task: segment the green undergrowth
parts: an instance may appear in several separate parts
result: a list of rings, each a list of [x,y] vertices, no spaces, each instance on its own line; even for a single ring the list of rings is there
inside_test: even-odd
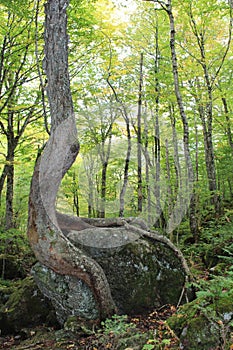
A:
[[[224,225],[220,219],[220,222],[214,222],[207,228],[202,228],[200,232],[198,243],[193,243],[189,244],[185,239],[181,244],[181,249],[185,256],[188,261],[191,271],[195,275],[200,270],[201,274],[205,269],[215,274],[224,274],[230,267],[232,263],[233,257],[233,222],[224,223]]]
[[[179,308],[176,314],[167,320],[167,323],[180,339],[181,348],[190,350],[201,349],[225,350],[233,348],[233,222],[230,221],[226,223],[223,219],[218,222],[214,222],[207,228],[202,229],[198,243],[194,244],[184,244],[182,250],[185,255],[190,267],[192,278],[191,282],[186,286],[195,290],[195,299]]]
[[[180,306],[173,316],[158,322],[155,329],[145,331],[140,329],[125,315],[115,315],[101,323],[101,327],[90,334],[85,335],[90,338],[89,343],[92,349],[124,349],[129,348],[141,350],[166,349],[179,349],[179,345],[187,350],[198,349],[206,350],[213,349],[233,349],[233,223],[229,215],[228,220],[224,217],[218,221],[209,222],[209,226],[201,229],[198,243],[191,243],[183,238],[180,247],[186,258],[191,271],[192,279],[187,287],[195,290],[195,299],[187,304]],[[28,243],[26,235],[14,229],[6,232],[0,230],[0,297],[2,304],[7,304],[6,295],[10,301],[9,295],[16,289],[21,290],[17,285],[17,281],[22,279],[29,274],[34,258]],[[51,349],[55,349],[54,344],[64,341],[68,344],[71,338],[57,341],[58,332],[55,337],[49,344]],[[81,342],[74,338],[70,344],[75,349],[82,349]]]
[[[3,228],[0,228],[0,277],[4,280],[9,280],[20,279],[26,277],[29,272],[32,265],[35,261],[35,258],[30,247],[26,234],[17,229],[4,230]]]

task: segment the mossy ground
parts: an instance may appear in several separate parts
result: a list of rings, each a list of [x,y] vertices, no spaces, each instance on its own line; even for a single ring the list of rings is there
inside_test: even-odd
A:
[[[132,331],[129,325],[130,335],[125,331],[119,336],[110,331],[107,335],[103,328],[97,329],[91,334],[74,333],[67,330],[58,330],[48,318],[39,320],[39,324],[23,326],[23,322],[27,319],[28,315],[34,316],[38,315],[39,310],[35,304],[32,296],[35,294],[31,278],[25,276],[30,269],[30,265],[20,262],[20,271],[24,270],[24,279],[19,281],[19,276],[8,276],[12,279],[3,279],[0,284],[0,292],[1,314],[4,325],[11,320],[15,319],[18,326],[12,326],[7,335],[1,334],[0,343],[0,349],[18,350],[35,349],[56,350],[111,349],[124,349],[128,346],[139,350],[143,349],[138,340],[140,336],[146,346],[144,349],[180,349],[180,345],[185,350],[233,350],[232,314],[233,310],[233,272],[232,268],[233,246],[232,242],[233,224],[228,224],[221,229],[205,231],[198,245],[187,246],[182,250],[186,252],[186,256],[194,276],[193,285],[196,291],[196,299],[178,309],[165,305],[163,309],[153,311],[149,314],[136,316],[126,321],[136,325],[136,329]],[[213,250],[218,252],[214,262],[207,259]],[[25,303],[26,298],[31,299],[31,303]],[[218,251],[219,241],[222,248]],[[31,258],[27,260],[34,261]]]
[[[172,314],[176,309],[172,306],[168,305],[159,311],[155,311],[147,315],[130,318],[127,316],[113,316],[113,318],[107,320],[100,325],[92,328],[91,335],[89,330],[87,335],[84,330],[80,329],[76,332],[72,325],[73,332],[67,329],[55,329],[51,327],[42,326],[29,329],[25,329],[27,339],[23,339],[23,333],[13,336],[9,336],[4,338],[0,338],[0,349],[17,350],[27,350],[25,349],[36,350],[40,349],[47,350],[102,350],[120,350],[131,349],[135,350],[150,349],[160,349],[157,345],[164,341],[167,345],[161,349],[179,349],[179,345],[178,339],[170,329],[165,325],[165,319]]]

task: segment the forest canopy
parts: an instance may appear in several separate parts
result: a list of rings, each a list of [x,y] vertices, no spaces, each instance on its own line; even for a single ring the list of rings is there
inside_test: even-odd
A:
[[[165,230],[170,237],[182,224],[187,226],[190,215],[196,218],[195,232],[190,228],[197,240],[200,229],[207,222],[231,211],[232,191],[232,96],[231,91],[232,63],[231,47],[232,27],[232,4],[226,1],[173,1],[172,12],[174,31],[172,31],[169,10],[162,1],[132,1],[128,2],[106,1],[92,2],[72,0],[70,4],[68,20],[69,42],[69,71],[80,145],[80,153],[74,165],[64,178],[57,200],[57,207],[65,212],[89,217],[122,216],[140,216],[151,226]],[[27,201],[32,170],[36,156],[47,140],[50,127],[50,117],[45,89],[46,83],[43,71],[43,1],[28,1],[23,4],[13,1],[1,1],[1,63],[0,67],[1,121],[1,172],[0,183],[1,205],[1,224],[7,228],[26,227]],[[178,81],[174,87],[174,63],[177,67]],[[170,43],[174,41],[175,58]],[[182,97],[182,111],[178,99]],[[191,161],[187,166],[187,154]],[[177,86],[180,94],[177,100]]]

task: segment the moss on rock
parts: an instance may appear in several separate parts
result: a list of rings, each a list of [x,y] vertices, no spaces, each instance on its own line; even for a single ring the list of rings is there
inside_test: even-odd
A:
[[[72,276],[66,276],[58,274],[53,271],[45,266],[38,263],[33,266],[32,273],[37,284],[41,291],[46,297],[50,299],[56,311],[57,318],[59,322],[62,326],[70,315],[74,315],[82,318],[91,319],[95,319],[99,317],[99,312],[93,295],[90,289],[83,281]]]
[[[36,286],[35,283],[31,277],[28,277],[21,281],[20,280],[13,283],[9,287],[5,288],[6,295],[7,295],[5,303],[2,303],[0,313],[0,328],[2,334],[13,333],[17,332],[24,327],[30,326],[34,326],[42,323],[46,321],[53,311],[49,300],[44,297],[40,292]],[[4,287],[2,291],[3,294]]]
[[[181,348],[184,350],[193,350],[200,349],[204,350],[228,348],[228,346],[231,341],[231,334],[233,330],[233,290],[223,290],[220,294],[212,295],[212,297],[206,292],[193,301],[181,307],[178,312],[167,320],[169,326],[177,335],[180,339]]]
[[[143,237],[139,234],[123,228],[114,228],[104,231],[88,230],[88,232],[81,231],[81,234],[73,230],[71,235],[73,243],[83,250],[86,255],[94,259],[102,268],[107,278],[113,299],[117,307],[120,314],[126,314],[130,315],[143,313],[166,304],[177,304],[179,300],[185,280],[186,274],[180,258],[172,248],[166,242]],[[57,316],[59,323],[63,325],[69,315],[73,315],[90,320],[97,319],[99,316],[98,306],[91,290],[82,280],[72,276],[61,275],[38,263],[31,269],[36,282],[43,294],[50,298],[56,310]]]
[[[173,251],[160,242],[156,245],[145,239],[139,239],[138,241],[125,245],[117,252],[111,255],[105,256],[100,256],[96,257],[96,261],[101,265],[105,272],[109,282],[113,297],[119,309],[124,313],[131,314],[141,312],[168,303],[177,303],[184,283],[184,274],[179,259],[175,256]]]

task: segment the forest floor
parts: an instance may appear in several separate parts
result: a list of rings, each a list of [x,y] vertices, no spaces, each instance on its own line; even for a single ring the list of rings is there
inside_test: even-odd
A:
[[[40,349],[49,350],[103,350],[107,349],[112,350],[122,349],[133,350],[140,350],[144,347],[146,349],[154,349],[157,344],[165,343],[163,349],[179,349],[179,340],[166,324],[165,320],[176,312],[176,307],[169,305],[165,306],[146,315],[139,315],[132,318],[127,318],[126,322],[123,327],[123,320],[119,321],[117,333],[115,325],[111,327],[108,326],[108,330],[104,329],[94,330],[92,335],[78,335],[69,333],[65,334],[63,330],[57,330],[43,326],[31,329],[25,329],[21,334],[14,336],[9,336],[0,338],[0,349],[21,350],[36,350]],[[121,340],[128,334],[129,339],[133,329],[134,335],[138,336],[138,339],[143,338],[144,345],[137,346],[136,342],[129,347],[126,343],[125,347]]]
[[[199,243],[195,244],[185,241],[187,235],[184,235],[183,251],[189,265],[192,277],[192,285],[195,289],[196,299],[180,309],[170,305],[165,305],[161,308],[147,314],[132,317],[116,315],[97,326],[87,330],[79,326],[75,331],[71,326],[70,330],[54,328],[44,324],[33,328],[25,328],[11,336],[5,336],[0,333],[0,349],[17,350],[106,350],[129,350],[180,349],[181,341],[172,330],[173,328],[179,336],[182,332],[183,322],[190,325],[192,320],[196,320],[196,324],[200,326],[198,330],[200,334],[203,332],[205,341],[213,340],[214,333],[206,337],[211,329],[209,325],[213,324],[216,337],[216,345],[215,350],[233,350],[233,320],[224,318],[225,313],[232,315],[233,285],[233,213],[230,222],[214,223],[202,230]],[[29,250],[27,259],[25,259],[25,237],[20,241],[22,236],[18,235],[11,240],[16,245],[8,246],[10,257],[17,257],[17,262],[27,273],[30,269],[34,259]],[[2,281],[2,291],[9,297],[8,289],[14,291],[16,287],[10,278]],[[5,254],[5,243],[3,239],[0,253]],[[202,323],[197,320],[206,319],[206,314],[208,322],[204,328]],[[171,317],[175,314],[175,322],[171,323]],[[204,347],[197,347],[189,347],[187,348],[203,349]],[[195,342],[197,330],[190,335],[194,334]],[[28,292],[28,284],[24,284],[25,288]],[[5,323],[4,313],[1,321]],[[179,324],[174,328],[177,319]],[[223,340],[226,346],[220,345]],[[213,346],[204,348],[214,349]],[[204,332],[207,328],[208,333]]]

